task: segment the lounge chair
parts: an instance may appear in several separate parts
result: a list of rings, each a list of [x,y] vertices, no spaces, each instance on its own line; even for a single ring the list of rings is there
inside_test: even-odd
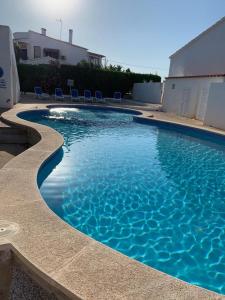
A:
[[[34,86],[34,90],[36,98],[41,99],[46,99],[50,97],[49,94],[45,93],[43,93],[42,88],[40,86],[36,86],[35,88]]]
[[[71,92],[71,100],[74,101],[79,101],[80,100],[79,93],[77,89],[72,89]]]
[[[64,98],[63,92],[61,88],[55,88],[55,100],[63,100]]]
[[[93,98],[91,94],[91,91],[89,90],[84,90],[84,98],[83,96],[84,101],[89,101],[93,102]]]
[[[106,100],[117,102],[120,102],[121,104],[122,100],[121,92],[114,92],[113,97],[114,98],[106,98]]]
[[[96,90],[98,91],[95,91],[95,98],[96,102],[105,103],[106,102],[105,98],[103,98],[102,92],[100,90]]]
[[[117,102],[121,102],[122,100],[121,96],[121,92],[114,92],[113,99],[113,101]]]

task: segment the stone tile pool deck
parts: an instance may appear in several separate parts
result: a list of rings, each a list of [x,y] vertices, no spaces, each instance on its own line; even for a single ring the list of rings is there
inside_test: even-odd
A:
[[[96,241],[80,232],[64,222],[49,209],[42,198],[37,185],[37,174],[40,167],[63,143],[63,138],[59,133],[48,127],[28,122],[18,118],[16,113],[29,109],[44,109],[49,103],[47,101],[40,103],[34,100],[29,103],[16,104],[15,108],[2,114],[3,119],[7,124],[26,129],[28,140],[31,146],[28,150],[15,157],[0,169],[0,251],[9,251],[13,256],[15,261],[19,263],[33,279],[59,299],[200,299],[225,299],[225,296],[191,285],[138,262]],[[151,112],[151,106],[142,106],[133,103],[115,106],[128,107],[142,112],[142,117],[149,118],[153,113],[153,119],[168,122],[177,123],[215,132],[225,135],[225,131],[205,127],[198,121],[179,118],[156,111]],[[1,228],[6,228],[8,223],[12,223],[12,231],[7,235],[1,232]],[[0,293],[4,294],[4,287],[0,286]]]

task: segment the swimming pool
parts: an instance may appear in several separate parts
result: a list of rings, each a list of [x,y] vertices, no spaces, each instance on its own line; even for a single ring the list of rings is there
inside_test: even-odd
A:
[[[225,257],[224,252],[225,236],[225,143],[222,138],[193,130],[184,129],[174,126],[170,128],[162,124],[145,125],[134,122],[131,114],[105,110],[56,108],[46,112],[24,113],[19,117],[52,127],[64,136],[65,143],[62,150],[46,163],[39,173],[38,179],[42,196],[53,211],[71,225],[97,240],[119,251],[148,265],[189,282],[225,294]]]

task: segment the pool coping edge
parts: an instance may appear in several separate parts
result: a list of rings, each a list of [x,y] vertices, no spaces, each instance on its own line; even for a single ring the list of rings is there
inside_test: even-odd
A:
[[[168,295],[174,295],[182,297],[181,289],[190,295],[196,295],[196,299],[200,296],[204,296],[204,299],[220,299],[225,298],[224,296],[205,289],[200,287],[194,286],[162,272],[142,264],[129,258],[122,254],[102,244],[79,232],[63,221],[52,212],[47,206],[41,196],[34,178],[37,177],[38,172],[41,167],[63,144],[63,139],[61,135],[51,128],[23,120],[16,115],[22,112],[36,110],[31,108],[25,109],[20,109],[14,108],[2,114],[2,119],[13,126],[26,128],[31,139],[33,146],[7,163],[0,171],[0,179],[6,172],[8,177],[17,171],[20,173],[21,167],[26,172],[33,174],[29,182],[25,182],[30,187],[30,198],[35,193],[35,200],[24,199],[25,197],[22,191],[17,192],[16,196],[20,198],[19,203],[12,203],[8,210],[13,207],[18,209],[22,206],[25,207],[24,212],[26,212],[26,205],[30,209],[31,204],[37,208],[35,212],[39,214],[38,210],[42,211],[47,219],[48,215],[53,220],[54,226],[68,233],[69,238],[74,239],[73,235],[78,235],[83,244],[77,252],[68,259],[60,261],[61,268],[49,271],[44,263],[32,256],[32,249],[23,251],[23,247],[26,248],[26,242],[22,243],[13,237],[9,237],[8,239],[13,251],[23,262],[52,286],[56,288],[66,295],[70,299],[94,299],[94,294],[97,299],[104,299],[109,296],[118,299],[131,299],[132,293],[124,292],[132,282],[139,279],[130,271],[134,269],[144,278],[148,281],[151,287],[149,291],[145,284],[139,283],[138,287],[140,299],[145,298],[141,296],[148,292],[150,299],[157,299],[161,293],[157,288],[157,284],[151,285],[151,281],[154,281],[154,276],[160,284],[158,284],[162,292],[162,285],[167,282],[169,291]],[[127,277],[127,284],[124,284],[123,289],[117,289],[116,286],[119,282],[113,283],[111,289],[109,281],[109,286],[105,292],[99,287],[95,290],[95,284],[89,283],[87,289],[88,293],[84,295],[85,286],[85,282],[81,281],[83,285],[81,290],[76,286],[72,287],[73,284],[63,272],[74,273],[63,266],[64,262],[67,267],[75,261],[77,255],[85,255],[85,251],[91,248],[90,253],[96,258],[94,254],[95,250],[104,252],[106,257],[110,257],[115,260],[115,264],[123,264],[127,272],[131,272],[130,281]],[[29,151],[37,151],[38,154],[42,153],[44,158],[40,157],[40,159],[36,161],[28,163],[30,158],[28,155]],[[14,212],[8,211],[8,218],[11,222],[15,216],[19,221],[21,217],[17,217]],[[136,109],[132,111],[137,111],[141,113],[137,118],[141,118],[150,122],[152,120],[144,116],[142,111]],[[22,231],[26,226],[26,221],[21,221]],[[32,231],[32,220],[27,223],[29,223],[30,228],[30,234]],[[105,256],[98,253],[97,257],[101,257],[104,262]],[[73,105],[66,106],[79,107],[85,107],[85,105]],[[31,137],[34,132],[36,136],[34,142]],[[15,199],[15,191],[12,191],[12,199]],[[169,122],[178,126],[183,125],[175,122]],[[167,122],[167,121],[153,119],[157,122]],[[184,125],[191,128],[197,128],[199,127]],[[6,192],[10,195],[10,186]],[[52,106],[45,104],[46,109]],[[116,268],[112,273],[115,277]],[[123,108],[118,107],[122,112]],[[55,106],[65,106],[57,104]],[[22,178],[18,178],[19,183]],[[91,291],[90,285],[94,289]],[[56,273],[61,272],[60,276]],[[111,109],[115,109],[114,105]],[[9,182],[12,186],[14,188],[13,184]],[[0,214],[0,218],[4,217]],[[29,243],[29,247],[33,246]],[[38,224],[33,224],[34,227]],[[44,229],[44,224],[41,225]],[[56,252],[55,256],[59,255]],[[87,280],[91,277],[90,275]]]

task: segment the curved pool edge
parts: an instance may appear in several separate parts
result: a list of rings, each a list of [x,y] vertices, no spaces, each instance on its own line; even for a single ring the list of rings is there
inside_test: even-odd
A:
[[[136,261],[94,240],[75,229],[63,221],[48,208],[41,196],[37,184],[37,174],[43,163],[53,155],[63,145],[63,138],[59,133],[48,127],[23,120],[18,117],[18,113],[34,109],[22,110],[15,108],[2,114],[2,119],[12,125],[26,128],[30,142],[33,146],[18,156],[14,158],[0,170],[1,204],[0,218],[18,224],[20,229],[16,234],[6,238],[13,252],[34,275],[42,279],[57,293],[61,293],[70,299],[183,299],[187,297],[193,299],[221,299],[225,297],[205,289],[192,285],[170,276]],[[85,107],[85,105],[69,105],[73,107]],[[142,115],[136,118],[150,120]],[[55,105],[58,107],[66,105]],[[51,107],[46,104],[46,108]]]

